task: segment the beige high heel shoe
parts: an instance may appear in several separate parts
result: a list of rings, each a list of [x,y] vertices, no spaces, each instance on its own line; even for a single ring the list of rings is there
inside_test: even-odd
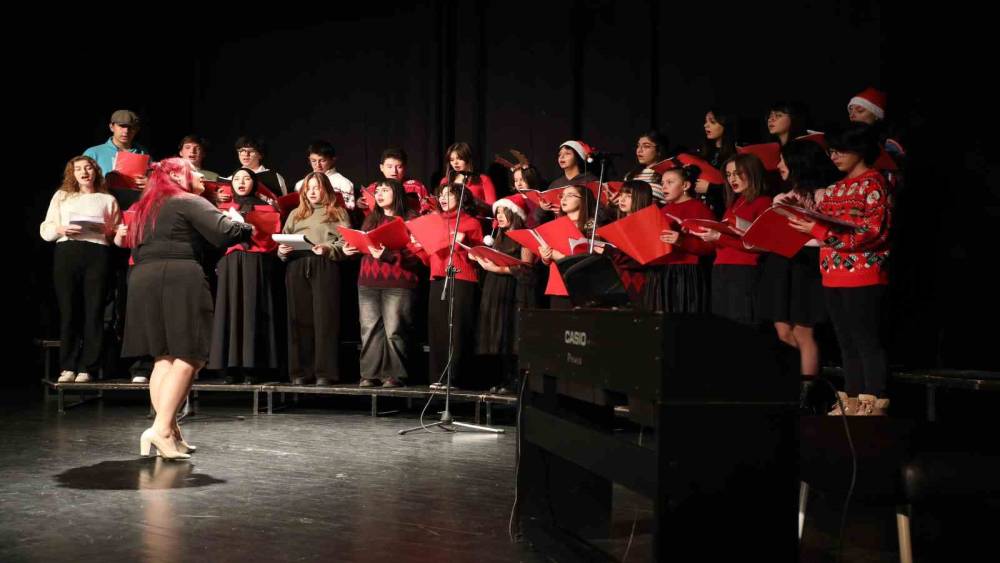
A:
[[[180,431],[179,426],[175,430],[175,441],[178,447],[178,451],[185,453],[193,453],[197,451],[197,447],[186,442],[183,437]]]
[[[155,446],[159,456],[165,459],[189,459],[191,456],[178,450],[176,443],[172,438],[162,438],[150,427],[143,432],[140,439],[140,455],[146,456],[150,455],[151,446]]]

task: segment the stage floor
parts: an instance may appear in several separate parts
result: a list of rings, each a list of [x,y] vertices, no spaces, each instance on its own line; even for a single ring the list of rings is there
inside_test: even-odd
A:
[[[453,561],[545,561],[522,543],[510,543],[507,532],[513,494],[513,469],[516,441],[512,426],[505,435],[450,433],[396,435],[398,430],[416,425],[415,417],[374,418],[363,411],[354,413],[298,408],[292,413],[237,419],[246,409],[213,406],[183,425],[186,439],[200,448],[189,462],[170,462],[138,456],[138,436],[150,423],[141,404],[86,404],[65,415],[57,415],[54,403],[37,402],[20,406],[5,404],[0,422],[0,561],[399,561],[430,562]]]
[[[507,532],[512,502],[516,435],[513,425],[502,426],[507,434],[446,433],[397,435],[398,430],[417,425],[417,411],[391,417],[371,417],[363,400],[351,402],[307,401],[272,416],[247,416],[244,398],[204,399],[200,413],[184,423],[186,437],[200,449],[189,462],[170,462],[138,456],[138,436],[149,424],[147,406],[133,396],[115,397],[77,407],[60,416],[54,400],[43,403],[35,388],[0,395],[0,562],[27,561],[193,561],[494,562],[547,560],[524,543],[511,543]],[[919,561],[946,561],[960,547],[986,547],[991,536],[981,528],[996,519],[971,514],[963,518],[953,511],[922,513],[914,522],[914,543]],[[893,511],[851,503],[842,561],[861,562],[891,561],[898,557]],[[633,529],[635,534],[628,562],[648,561],[650,510],[648,502],[620,487],[615,488],[612,540],[603,547],[620,558]],[[811,497],[800,561],[836,562],[842,499]],[[459,419],[471,420],[471,405],[458,406]],[[514,413],[501,411],[500,422],[511,424]],[[438,401],[429,409],[428,421],[437,420]]]

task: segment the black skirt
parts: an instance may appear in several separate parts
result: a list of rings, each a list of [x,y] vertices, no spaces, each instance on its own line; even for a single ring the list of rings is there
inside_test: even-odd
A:
[[[713,314],[746,324],[753,324],[757,323],[756,306],[756,295],[758,272],[758,266],[736,265],[715,265],[712,270],[711,289],[712,298],[711,303]]]
[[[709,311],[710,295],[709,291],[708,276],[704,268],[699,264],[670,264],[661,269],[662,273],[661,291],[663,296],[663,311],[671,313],[704,313]]]
[[[194,260],[177,259],[142,262],[134,266],[129,275],[124,339],[122,357],[151,356],[155,358],[165,356],[177,357],[190,361],[208,361],[211,341],[213,310],[212,296],[202,266]]]
[[[767,254],[762,258],[758,288],[758,311],[759,319],[805,326],[813,326],[827,320],[827,315],[819,266],[819,248],[805,247],[790,259],[774,254]]]
[[[518,296],[517,288],[518,282],[514,276],[485,272],[481,296],[475,352],[479,354],[516,354]]]
[[[213,332],[209,368],[214,369],[237,368],[277,368],[282,364],[280,355],[285,342],[283,328],[287,321],[281,304],[284,291],[279,286],[281,263],[273,254],[236,251],[225,256],[217,263],[218,285],[216,296]]]

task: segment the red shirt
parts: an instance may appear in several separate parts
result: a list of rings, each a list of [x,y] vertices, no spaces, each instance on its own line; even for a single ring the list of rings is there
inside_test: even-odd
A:
[[[683,232],[670,253],[660,260],[656,261],[657,264],[681,264],[698,265],[700,256],[711,254],[714,250],[714,246],[693,235]],[[667,204],[662,210],[669,220],[673,217],[679,219],[704,219],[715,220],[715,214],[699,199],[691,199],[685,202]],[[675,230],[680,228],[674,226]]]
[[[871,170],[857,177],[843,180],[827,189],[822,200],[817,206],[817,210],[826,215],[857,224],[858,228],[849,230],[838,227],[829,227],[817,222],[811,234],[824,245],[820,248],[820,270],[824,287],[857,287],[888,284],[888,277],[883,265],[889,254],[888,240],[891,218],[886,181],[878,170]]]
[[[733,265],[756,266],[760,257],[759,253],[748,251],[744,246],[742,240],[724,235],[716,243],[716,258],[714,264],[719,265]],[[758,196],[748,203],[741,194],[724,213],[722,221],[731,225],[736,226],[736,218],[752,223],[758,216],[771,206],[771,197],[762,195]]]

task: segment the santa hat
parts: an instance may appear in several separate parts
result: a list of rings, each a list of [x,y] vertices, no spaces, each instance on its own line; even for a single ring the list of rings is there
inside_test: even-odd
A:
[[[524,195],[518,194],[499,199],[493,203],[492,209],[495,216],[499,208],[506,208],[523,220],[527,220],[527,212],[528,200]]]
[[[560,145],[560,148],[565,146],[571,149],[578,154],[583,161],[589,163],[594,161],[592,157],[595,152],[594,148],[579,140],[568,140]]]
[[[886,94],[873,88],[868,88],[863,91],[852,98],[848,104],[848,108],[853,105],[861,106],[872,113],[880,120],[884,119],[886,104]]]

